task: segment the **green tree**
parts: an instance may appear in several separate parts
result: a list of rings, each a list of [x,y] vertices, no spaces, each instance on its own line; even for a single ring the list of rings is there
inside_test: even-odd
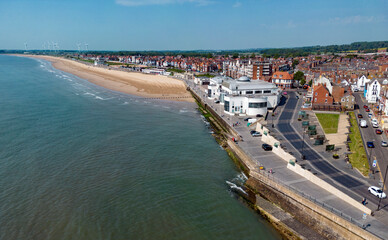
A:
[[[303,85],[306,83],[304,75],[304,73],[300,71],[299,71],[295,73],[293,79],[299,81],[300,84]]]
[[[237,59],[239,56],[239,54],[238,53],[234,53],[232,57],[233,59]]]
[[[257,56],[253,53],[252,52],[251,58],[255,58]]]
[[[312,85],[312,80],[310,80],[308,84],[311,88]]]

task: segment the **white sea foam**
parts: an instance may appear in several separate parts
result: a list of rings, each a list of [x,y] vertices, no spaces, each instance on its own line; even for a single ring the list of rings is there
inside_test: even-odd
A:
[[[246,195],[248,195],[242,188],[231,182],[227,181],[226,182],[229,186],[231,190],[236,190],[241,192]]]

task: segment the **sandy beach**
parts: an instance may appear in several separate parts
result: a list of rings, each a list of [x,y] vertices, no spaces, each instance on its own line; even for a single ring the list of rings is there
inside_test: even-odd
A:
[[[88,65],[71,60],[58,57],[31,55],[20,55],[18,56],[27,57],[38,58],[50,61],[55,68],[75,75],[97,85],[116,91],[128,94],[149,98],[157,98],[175,101],[180,101],[195,102],[191,95],[186,89],[185,82],[165,76],[142,74],[144,73],[127,72],[111,69],[111,70],[95,66]]]

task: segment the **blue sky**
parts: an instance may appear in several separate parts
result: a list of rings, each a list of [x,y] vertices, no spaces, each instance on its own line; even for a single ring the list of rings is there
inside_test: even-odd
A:
[[[42,49],[44,42],[57,42],[61,49],[77,49],[76,43],[82,43],[82,49],[88,43],[89,49],[98,50],[184,50],[207,49],[233,49],[306,46],[317,45],[342,44],[358,41],[367,41],[388,40],[388,0],[333,0],[317,1],[251,0],[32,0],[0,0],[0,49],[23,49],[25,41],[29,49]]]

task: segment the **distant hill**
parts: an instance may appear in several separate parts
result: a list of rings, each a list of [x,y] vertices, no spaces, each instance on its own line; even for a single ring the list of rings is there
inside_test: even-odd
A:
[[[329,53],[345,53],[343,52],[356,53],[362,52],[364,53],[377,52],[378,48],[388,48],[388,41],[376,41],[374,42],[356,42],[349,44],[339,45],[319,46],[315,46],[292,48],[280,48],[264,49],[259,52],[269,56],[283,56],[287,57],[306,56],[310,54]]]
[[[87,53],[101,55],[132,55],[155,56],[174,56],[181,55],[184,57],[205,57],[210,58],[215,55],[225,55],[232,56],[237,58],[239,55],[248,56],[253,53],[257,55],[262,54],[269,57],[277,57],[281,56],[286,57],[295,57],[306,56],[312,54],[328,53],[332,54],[337,53],[358,53],[360,52],[365,53],[376,52],[380,48],[388,48],[388,41],[375,41],[373,42],[355,42],[350,44],[322,46],[313,46],[289,48],[269,48],[265,49],[261,48],[251,49],[221,50],[194,50],[186,51],[176,50],[154,51],[88,51]],[[38,54],[45,54],[60,55],[76,53],[78,51],[70,50],[62,50],[57,52],[38,50],[29,50],[29,53]],[[25,50],[0,50],[0,53],[23,53]],[[85,51],[81,52],[85,54]]]

